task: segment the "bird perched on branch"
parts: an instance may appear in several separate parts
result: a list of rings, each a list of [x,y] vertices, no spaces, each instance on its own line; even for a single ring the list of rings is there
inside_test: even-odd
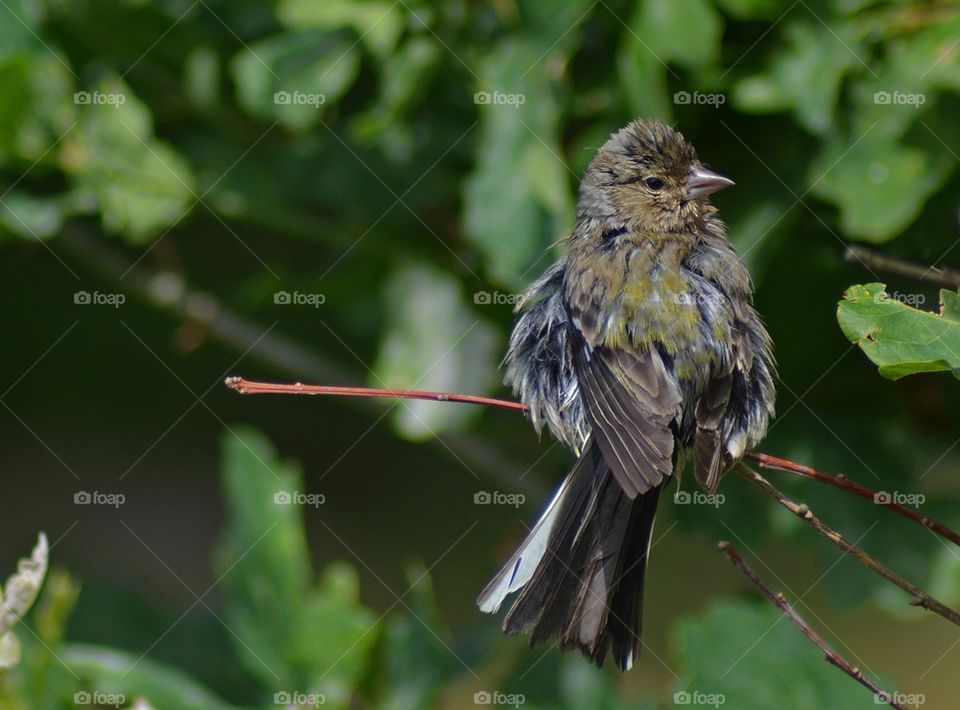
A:
[[[753,283],[707,196],[734,183],[708,168],[681,134],[657,120],[634,121],[608,139],[590,164],[581,182],[576,224],[563,256],[523,296],[505,360],[506,381],[525,404],[538,431],[545,425],[579,457],[533,530],[477,599],[481,611],[494,613],[509,594],[520,592],[503,623],[506,633],[531,633],[531,646],[556,637],[562,649],[577,648],[601,666],[609,649],[621,670],[630,669],[638,655],[642,623],[642,594],[656,508],[662,489],[690,458],[698,485],[715,492],[722,473],[760,441],[774,412],[774,365],[770,339],[753,306]]]

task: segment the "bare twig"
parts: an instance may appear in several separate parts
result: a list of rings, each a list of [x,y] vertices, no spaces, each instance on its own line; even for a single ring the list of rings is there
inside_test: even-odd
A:
[[[521,403],[479,396],[440,392],[404,390],[394,390],[360,387],[354,387],[296,384],[279,384],[250,381],[240,377],[228,377],[225,381],[226,386],[242,394],[283,394],[360,397],[370,397],[394,399],[413,399],[462,403],[527,412],[527,407]]]
[[[960,613],[945,605],[916,586],[903,578],[878,561],[861,548],[847,541],[841,534],[824,523],[816,517],[806,504],[799,504],[788,497],[762,476],[745,464],[741,463],[734,468],[740,475],[758,487],[769,496],[774,499],[807,524],[814,530],[869,569],[912,595],[911,605],[923,607],[960,626]]]
[[[876,700],[885,702],[892,707],[906,710],[906,706],[899,703],[892,694],[882,690],[870,680],[866,678],[860,670],[838,654],[793,608],[782,593],[775,593],[768,588],[729,541],[722,541],[717,545],[727,556],[733,565],[743,573],[751,583],[783,613],[785,617],[824,653],[826,661],[838,668],[860,684],[873,692]]]
[[[927,266],[903,260],[860,245],[847,245],[844,255],[845,260],[852,263],[859,263],[869,269],[903,276],[920,281],[925,281],[949,288],[956,289],[960,288],[960,271],[948,268],[932,266]]]
[[[862,485],[841,475],[834,476],[810,467],[763,453],[748,452],[744,457],[755,461],[763,468],[790,473],[804,478],[822,483],[873,502],[921,525],[960,546],[960,534],[915,510],[893,501],[889,495]]]

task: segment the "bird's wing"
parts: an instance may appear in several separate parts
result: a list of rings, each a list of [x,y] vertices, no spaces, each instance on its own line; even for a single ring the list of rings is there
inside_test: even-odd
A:
[[[731,354],[727,362],[715,364],[697,403],[695,414],[696,428],[694,439],[694,472],[699,485],[712,494],[717,488],[726,455],[728,462],[732,455],[728,450],[728,445],[720,431],[728,415],[736,379],[748,377],[753,365],[753,355],[747,323],[740,318],[732,328]]]
[[[700,486],[711,493],[715,491],[719,483],[725,445],[720,432],[720,426],[727,409],[730,398],[733,372],[731,367],[724,373],[713,372],[698,400],[695,413],[696,427],[693,447],[695,476]]]
[[[604,458],[624,492],[632,499],[658,485],[673,472],[674,433],[670,425],[679,415],[681,400],[679,387],[656,348],[642,353],[604,347],[592,347],[580,337],[575,349],[575,364],[582,397],[593,434]]]

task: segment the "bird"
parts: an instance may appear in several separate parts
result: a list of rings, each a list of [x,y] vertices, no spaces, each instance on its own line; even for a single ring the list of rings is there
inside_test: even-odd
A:
[[[577,456],[574,465],[527,536],[476,600],[481,612],[496,613],[507,597],[517,594],[502,624],[506,634],[529,633],[531,648],[554,639],[562,651],[577,649],[600,667],[609,653],[622,672],[631,668],[639,656],[643,619],[643,590],[658,500],[666,485],[691,465],[698,485],[713,494],[723,474],[763,438],[775,412],[775,364],[770,337],[753,304],[753,282],[747,267],[727,237],[726,228],[708,196],[735,183],[700,161],[693,146],[677,130],[656,119],[636,119],[610,137],[587,166],[581,181],[574,228],[562,242],[562,256],[517,300],[517,316],[504,360],[505,382],[528,408],[528,415],[538,434],[545,426]]]

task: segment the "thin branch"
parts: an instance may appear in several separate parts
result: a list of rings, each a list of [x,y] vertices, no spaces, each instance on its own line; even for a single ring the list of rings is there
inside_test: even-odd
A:
[[[882,690],[875,684],[864,676],[862,672],[838,654],[795,610],[781,593],[773,593],[755,573],[730,542],[722,541],[717,545],[727,556],[732,564],[743,573],[752,584],[758,590],[767,598],[811,641],[825,654],[825,660],[874,693],[876,702],[883,701],[895,708],[906,710],[906,706],[899,703],[892,694]]]
[[[777,501],[813,529],[869,569],[904,590],[912,596],[911,605],[923,607],[960,626],[960,613],[942,603],[915,585],[901,577],[874,558],[861,548],[849,542],[838,532],[827,525],[817,518],[807,505],[796,503],[758,473],[745,464],[741,463],[735,467],[737,473],[758,487],[769,496]]]
[[[527,412],[527,407],[521,403],[473,395],[426,391],[394,390],[360,387],[354,387],[296,384],[279,384],[250,381],[240,377],[228,377],[225,381],[226,386],[242,394],[286,394],[324,396],[367,397],[395,399],[413,399],[462,403]]]
[[[860,245],[847,245],[843,258],[849,263],[859,263],[869,269],[903,276],[920,281],[925,281],[949,288],[956,289],[960,288],[960,272],[954,269],[924,265],[906,261]]]
[[[960,534],[915,510],[893,501],[889,496],[851,480],[842,475],[834,476],[805,465],[762,453],[747,452],[744,457],[754,461],[763,468],[791,473],[807,479],[822,483],[873,502],[921,525],[959,546],[960,546]]]

